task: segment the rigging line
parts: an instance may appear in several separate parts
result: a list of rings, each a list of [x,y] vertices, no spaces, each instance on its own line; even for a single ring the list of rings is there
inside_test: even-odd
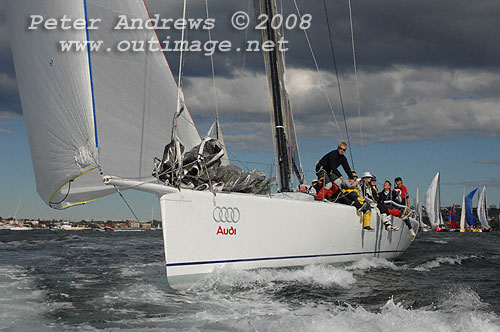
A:
[[[331,50],[332,54],[335,73],[337,81],[339,95],[343,116],[345,127],[349,149],[350,156],[353,169],[355,169],[352,152],[350,140],[349,132],[346,120],[345,110],[343,100],[341,89],[340,81],[339,77],[335,54],[334,50],[333,37],[331,30],[330,22],[326,2],[326,0],[323,0],[324,7],[326,20],[327,24]]]
[[[244,45],[245,45],[243,53],[243,57],[242,64],[240,82],[244,81],[243,80],[243,76],[245,71],[246,59],[247,48],[246,47],[248,40],[248,36],[249,26],[248,26],[245,31],[245,40]],[[238,132],[241,127],[241,120],[240,122],[241,116],[241,108],[238,108],[237,118],[236,123],[236,128]],[[246,13],[249,13],[250,11],[251,4],[252,0],[248,0],[248,4]],[[241,82],[240,84],[242,88],[243,87]]]
[[[247,48],[245,47],[243,54],[242,67],[243,72],[245,70],[246,58]],[[245,41],[244,45],[246,46],[247,45],[248,37],[249,25],[248,25],[245,31]],[[246,13],[249,13],[251,5],[252,0],[248,0],[248,4]]]
[[[360,130],[360,136],[362,151],[363,166],[363,170],[366,171],[366,164],[364,147],[363,136],[360,108],[358,77],[357,72],[357,67],[355,51],[354,35],[352,15],[352,11],[351,0],[348,0],[349,8],[350,27],[351,33],[351,39],[353,58],[354,72],[355,76],[356,98],[357,106],[359,122]]]
[[[133,210],[124,197],[118,188],[119,187],[114,186],[115,189],[119,195],[123,200],[135,218],[139,223],[140,221],[139,219]]]
[[[215,70],[214,63],[213,54],[210,55],[212,73],[213,89],[214,93],[215,105],[216,119],[218,123],[219,118],[217,94],[216,82],[215,77]],[[205,0],[206,14],[207,19],[209,19],[208,2],[208,0]],[[207,29],[208,33],[209,42],[211,43],[212,42],[210,29]]]
[[[242,161],[237,158],[232,152],[228,150],[229,153],[231,154],[234,161],[238,162],[245,168],[249,171],[251,170],[243,163],[246,161]]]
[[[177,120],[181,113],[181,109],[185,108],[185,103],[182,93],[182,70],[184,62],[184,47],[181,47],[180,52],[178,78],[177,100],[176,112],[173,118],[172,127],[171,139],[173,140],[177,139],[176,126],[177,128]],[[187,0],[184,0],[183,5],[183,21],[186,22],[186,16]],[[184,45],[185,35],[185,29],[186,25],[183,25],[181,35],[181,41]],[[181,102],[184,106],[181,108]]]
[[[331,101],[327,91],[325,87],[324,80],[320,71],[319,66],[310,41],[309,37],[307,33],[307,30],[303,29],[305,36],[305,37],[313,59],[319,78],[322,89],[326,97],[332,114],[339,133],[341,140],[345,140],[343,138],[342,132],[339,125],[335,115]],[[302,16],[298,7],[296,0],[294,0],[294,4],[299,17],[303,17]]]

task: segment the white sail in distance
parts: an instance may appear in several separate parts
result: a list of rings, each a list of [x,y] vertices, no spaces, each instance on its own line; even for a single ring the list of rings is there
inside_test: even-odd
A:
[[[163,52],[121,52],[116,49],[120,41],[158,41],[154,30],[141,29],[123,30],[114,29],[120,15],[126,15],[127,19],[139,18],[145,21],[150,18],[144,1],[140,0],[86,0],[79,1],[51,0],[41,1],[13,0],[7,3],[11,40],[17,79],[32,155],[38,193],[47,204],[56,208],[62,208],[86,202],[115,192],[115,188],[103,185],[100,170],[105,174],[144,181],[151,180],[154,156],[161,156],[164,147],[170,140],[173,116],[176,112],[177,86]],[[65,16],[73,21],[77,19],[101,19],[96,29],[64,29],[47,30],[40,26],[29,31],[30,15],[39,15],[45,18],[60,18]],[[183,112],[177,123],[180,141],[189,149],[201,141],[198,133],[188,112]],[[79,41],[83,42],[102,41],[102,46],[99,51],[60,51],[60,41]]]
[[[426,211],[430,221],[432,227],[435,227],[442,223],[442,218],[439,217],[440,213],[440,173],[438,172],[432,181],[426,193],[425,203]]]
[[[482,227],[488,229],[490,228],[489,224],[488,224],[486,211],[487,211],[486,189],[484,185],[483,186],[481,193],[479,197],[478,205],[477,210],[478,217]]]
[[[465,188],[464,186],[463,195],[463,196],[461,208],[460,228],[461,231],[464,231],[465,229],[466,214],[465,209]]]

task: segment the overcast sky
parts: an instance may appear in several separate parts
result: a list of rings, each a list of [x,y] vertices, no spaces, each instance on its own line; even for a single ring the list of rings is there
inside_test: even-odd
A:
[[[500,1],[422,0],[404,0],[352,1],[361,116],[359,118],[356,100],[348,4],[347,0],[328,0],[328,9],[345,110],[355,163],[377,171],[382,163],[398,163],[400,171],[387,171],[387,178],[402,174],[414,186],[427,187],[436,171],[441,171],[450,199],[445,202],[450,204],[462,190],[457,184],[471,186],[488,183],[492,204],[500,201],[500,55]],[[346,137],[322,0],[303,0],[296,2],[302,14],[312,14],[312,27],[307,30],[321,73],[322,85],[303,32],[297,29],[284,32],[290,49],[286,54],[288,88],[290,93],[300,147],[303,153],[305,169],[313,169],[315,161]],[[227,144],[232,153],[244,159],[253,158],[260,162],[271,162],[272,148],[267,89],[262,54],[257,52],[216,53],[214,57],[219,110]],[[17,90],[5,19],[5,0],[0,0],[0,141],[27,140],[17,121],[22,122],[22,112]],[[210,58],[199,54],[187,54],[185,64],[185,96],[191,114],[203,135],[215,117]],[[259,34],[251,29],[238,31],[230,26],[230,17],[235,11],[242,10],[254,16],[249,0],[209,0],[210,16],[217,20],[211,33],[214,40],[227,39],[241,46],[246,39],[259,40]],[[166,18],[178,18],[181,14],[181,1],[148,0],[149,11]],[[204,1],[188,1],[189,17],[200,18],[206,16]],[[177,76],[178,54],[170,52],[167,56],[173,72]],[[292,1],[284,1],[284,16],[297,13]],[[418,175],[409,173],[414,166],[424,160],[427,168]],[[207,40],[206,32],[190,31],[187,38]],[[366,162],[362,162],[360,122],[365,146]],[[159,33],[161,40],[170,34],[174,40],[179,34],[170,31]],[[424,147],[434,147],[435,153],[430,156]],[[330,97],[334,113],[330,110],[325,93]],[[394,151],[400,160],[387,160]],[[455,159],[466,160],[469,154],[468,165]],[[447,160],[450,170],[444,169]],[[0,215],[10,214],[0,210]]]

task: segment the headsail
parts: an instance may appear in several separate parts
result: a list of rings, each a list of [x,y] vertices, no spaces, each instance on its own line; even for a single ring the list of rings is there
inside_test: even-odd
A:
[[[81,1],[49,0],[45,1],[13,0],[8,4],[8,14],[16,73],[31,150],[38,192],[44,201],[53,207],[66,207],[95,199],[114,192],[114,188],[103,185],[98,166],[105,174],[145,181],[151,178],[153,159],[170,139],[172,119],[176,111],[177,87],[163,52],[121,52],[116,49],[119,41],[158,41],[154,30],[143,29],[113,30],[120,15],[125,15],[128,19],[139,18],[145,21],[150,18],[143,0],[87,0]],[[67,17],[73,20],[92,18],[101,20],[97,29],[46,30],[41,27],[35,30],[28,30],[29,18],[34,14],[49,18]],[[182,141],[188,149],[201,141],[196,129],[188,112],[184,112],[177,123]],[[87,46],[84,51],[61,51],[59,42],[73,40],[88,43],[94,41],[103,41],[101,51],[91,51]]]
[[[277,143],[281,190],[286,191],[290,190],[291,175],[295,173],[300,183],[304,183],[304,175],[301,164],[292,112],[289,97],[286,86],[285,65],[283,53],[279,48],[279,41],[282,37],[281,32],[277,29],[273,29],[271,25],[271,19],[270,18],[261,33],[263,42],[272,41],[275,46],[270,52],[264,52],[265,62],[271,101],[273,110],[272,115],[273,125],[273,131]],[[276,17],[276,0],[254,0],[254,7],[258,18],[264,13],[268,18]]]
[[[472,210],[472,199],[478,189],[476,188],[465,197],[465,206],[466,216],[466,220],[469,226],[472,226],[476,224],[478,222],[477,221],[473,215]]]
[[[490,227],[487,220],[487,215],[486,213],[487,209],[486,190],[485,186],[483,186],[479,199],[478,203],[477,212],[481,226],[484,228],[489,229]]]
[[[431,226],[435,227],[442,224],[442,217],[440,218],[441,213],[440,212],[440,173],[438,172],[432,181],[426,193],[425,203],[426,211],[430,221]]]

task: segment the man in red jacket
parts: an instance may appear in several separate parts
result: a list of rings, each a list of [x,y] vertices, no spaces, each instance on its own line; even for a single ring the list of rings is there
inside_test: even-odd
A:
[[[402,204],[408,206],[410,206],[410,202],[407,189],[403,184],[401,177],[398,177],[394,179],[395,185],[395,190],[401,198]]]

